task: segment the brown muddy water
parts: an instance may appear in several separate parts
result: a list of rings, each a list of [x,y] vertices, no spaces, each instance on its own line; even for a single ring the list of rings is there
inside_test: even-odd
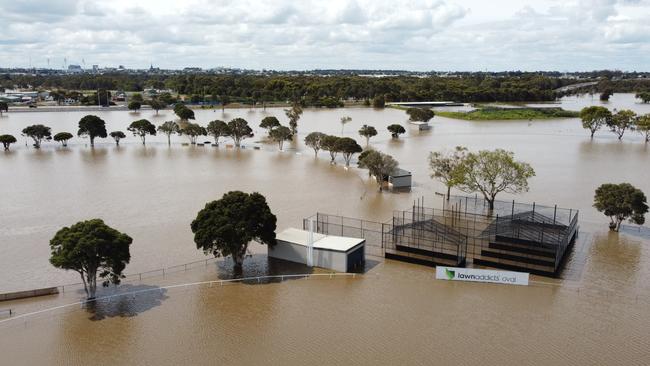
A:
[[[77,282],[77,276],[54,269],[48,264],[48,241],[61,226],[96,216],[134,238],[129,274],[206,258],[193,245],[189,224],[203,205],[230,190],[259,191],[267,197],[281,228],[301,225],[301,219],[317,211],[382,221],[423,195],[427,205],[439,207],[442,186],[428,178],[426,159],[429,151],[463,145],[471,149],[506,148],[533,166],[538,176],[531,180],[531,191],[516,199],[580,209],[581,235],[562,280],[536,277],[529,288],[435,281],[432,269],[390,261],[371,260],[371,269],[359,278],[292,280],[279,283],[241,284],[219,287],[195,286],[154,291],[145,295],[125,296],[99,305],[95,314],[77,307],[0,326],[0,364],[16,365],[29,364],[382,364],[647,365],[650,361],[650,341],[647,337],[650,321],[650,240],[634,227],[619,235],[607,232],[607,220],[591,208],[594,189],[602,183],[628,181],[650,194],[650,149],[631,131],[620,141],[604,130],[592,142],[577,120],[467,122],[435,117],[432,130],[424,133],[407,125],[404,111],[352,108],[331,110],[306,110],[299,124],[299,140],[280,153],[273,144],[260,143],[262,150],[180,146],[183,137],[175,137],[170,148],[162,136],[149,139],[145,148],[132,136],[119,149],[107,140],[90,150],[85,140],[75,139],[67,149],[48,142],[41,150],[25,147],[24,139],[7,153],[0,153],[0,292]],[[415,185],[411,193],[380,193],[362,170],[329,164],[325,152],[316,159],[301,141],[312,130],[341,135],[340,116],[352,116],[343,133],[365,144],[356,132],[363,123],[376,126],[379,132],[370,145],[395,156],[402,168],[413,171]],[[17,134],[27,124],[44,123],[56,131],[75,131],[82,112],[28,112],[4,115],[0,120],[0,133]],[[130,285],[135,289],[228,277],[228,263]],[[264,116],[274,115],[286,124],[282,109],[246,110],[196,110],[197,121],[205,125],[209,120],[243,117],[256,126]],[[146,118],[157,124],[173,118],[172,111],[131,113],[95,112],[106,120],[109,130],[125,129],[132,120]],[[303,272],[307,270],[266,261],[264,247],[254,247],[255,255],[244,274]],[[25,312],[81,299],[75,291],[60,297],[1,304]],[[641,113],[650,113],[650,106],[635,104],[633,96],[616,94],[608,104],[610,108],[631,108]],[[587,97],[562,100],[564,108],[575,109],[601,102]],[[397,141],[384,128],[393,123],[404,123],[408,132]]]

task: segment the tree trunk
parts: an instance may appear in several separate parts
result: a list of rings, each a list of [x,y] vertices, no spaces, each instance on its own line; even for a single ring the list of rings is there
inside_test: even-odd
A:
[[[168,145],[172,144],[171,143],[170,136],[172,135],[168,134],[167,137],[168,135]]]
[[[243,273],[243,262],[245,251],[244,249],[243,253],[237,253],[232,255],[233,261],[234,262],[233,271],[236,277],[240,277]]]
[[[93,147],[94,147],[94,136],[90,136],[90,146]],[[118,144],[119,146],[119,141]]]
[[[447,188],[447,201],[451,200],[450,199],[450,192],[451,186],[448,185]]]
[[[591,132],[591,139],[593,139],[595,132],[596,131],[592,129]]]

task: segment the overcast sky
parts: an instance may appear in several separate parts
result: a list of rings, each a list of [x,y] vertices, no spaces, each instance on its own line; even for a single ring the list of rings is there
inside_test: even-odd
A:
[[[0,67],[22,67],[31,66],[46,67],[61,68],[66,57],[68,64],[111,66],[123,65],[128,68],[160,67],[177,68],[192,66],[208,68],[221,66],[255,69],[301,70],[318,68],[436,70],[545,70],[576,71],[602,69],[650,71],[650,0],[413,0],[409,1],[393,0],[189,0],[185,1],[139,0],[92,1],[88,0],[0,0]]]

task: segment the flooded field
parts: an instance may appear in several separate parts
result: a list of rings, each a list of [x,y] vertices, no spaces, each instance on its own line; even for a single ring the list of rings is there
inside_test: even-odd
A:
[[[578,119],[531,121],[462,121],[435,117],[430,131],[422,132],[406,124],[406,113],[392,109],[349,108],[331,110],[307,109],[299,123],[299,138],[282,152],[260,140],[265,131],[255,127],[256,137],[245,142],[249,147],[259,141],[262,150],[182,146],[185,137],[174,137],[170,148],[163,136],[151,137],[145,147],[132,135],[118,148],[107,139],[90,150],[86,140],[74,139],[66,149],[47,142],[40,151],[26,146],[23,138],[8,152],[0,152],[0,292],[78,282],[77,275],[56,270],[50,266],[48,241],[61,226],[96,216],[134,237],[127,273],[141,272],[206,258],[193,244],[189,223],[205,203],[232,189],[264,193],[278,219],[278,229],[301,225],[301,219],[317,211],[383,221],[421,196],[429,206],[439,207],[442,185],[430,179],[426,161],[429,151],[464,145],[472,150],[502,148],[514,151],[518,159],[529,162],[538,174],[530,181],[530,192],[516,199],[580,209],[581,235],[563,280],[538,278],[526,288],[433,281],[432,269],[394,262],[379,262],[361,279],[296,280],[262,285],[244,284],[215,288],[195,287],[167,290],[151,298],[127,297],[111,302],[107,317],[90,321],[88,312],[78,309],[0,329],[0,352],[12,364],[171,364],[184,363],[269,364],[398,364],[573,364],[577,365],[646,364],[650,353],[647,326],[650,322],[649,299],[650,241],[631,227],[625,235],[607,232],[607,219],[591,207],[594,189],[602,183],[627,181],[650,194],[650,148],[632,131],[620,141],[603,129],[592,142]],[[352,116],[343,133],[364,143],[356,132],[363,123],[375,126],[380,133],[369,144],[396,157],[402,168],[413,172],[414,188],[410,193],[380,193],[365,171],[329,164],[326,152],[317,158],[301,141],[308,132],[317,131],[341,135],[340,116]],[[0,133],[18,134],[28,124],[41,123],[52,127],[53,132],[74,132],[83,112],[26,112],[5,114],[0,120]],[[286,125],[283,109],[227,110],[196,110],[196,121],[204,125],[211,120],[243,117],[256,127],[266,115],[275,115]],[[171,111],[130,113],[127,111],[93,112],[106,120],[108,131],[123,130],[134,120],[148,117],[155,125],[174,118]],[[614,95],[607,107],[650,113],[650,106],[637,104],[631,94]],[[166,278],[167,283],[216,279],[216,270]],[[563,99],[562,107],[575,110],[600,102],[589,97]],[[393,123],[403,123],[408,132],[398,140],[391,139],[385,127]],[[254,252],[264,254],[264,247],[253,247]]]

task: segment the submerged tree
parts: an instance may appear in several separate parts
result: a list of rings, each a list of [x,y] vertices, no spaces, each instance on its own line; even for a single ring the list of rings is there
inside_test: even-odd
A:
[[[228,129],[236,147],[241,147],[241,141],[246,138],[250,138],[254,136],[253,132],[249,125],[247,121],[242,118],[236,118],[228,122]]]
[[[610,131],[617,135],[618,139],[621,140],[624,134],[627,129],[634,128],[637,117],[636,113],[630,110],[621,110],[612,115],[606,122],[607,125],[610,129]]]
[[[583,128],[590,130],[591,134],[590,136],[593,140],[594,133],[599,130],[603,126],[608,124],[612,117],[612,113],[606,108],[601,106],[592,106],[583,108],[580,113],[580,117],[582,121]]]
[[[266,116],[261,122],[259,126],[260,127],[266,129],[269,137],[271,137],[271,131],[275,128],[280,127],[281,125],[279,121],[276,117],[272,116]]]
[[[133,122],[130,125],[127,129],[128,131],[132,132],[134,136],[138,136],[141,138],[143,145],[146,143],[146,136],[149,135],[156,136],[156,127],[152,123],[145,119],[141,119]]]
[[[65,227],[58,231],[50,241],[51,256],[50,263],[57,268],[76,271],[81,276],[86,294],[88,299],[94,299],[96,295],[97,281],[98,277],[103,280],[102,285],[107,287],[109,283],[118,284],[124,276],[123,272],[130,259],[130,252],[129,248],[132,242],[132,238],[108,226],[99,218],[79,222],[69,227]]]
[[[501,149],[497,149],[493,151],[483,150],[476,153],[469,153],[462,161],[459,173],[462,177],[459,181],[458,187],[465,192],[480,192],[488,203],[490,212],[494,209],[494,204],[496,196],[501,192],[516,194],[528,191],[528,179],[535,176],[534,169],[527,163],[514,160],[514,153]]]
[[[68,139],[69,140],[73,138],[73,136],[71,133],[67,132],[61,132],[59,133],[58,133],[53,136],[53,140],[57,142],[61,142],[62,146],[65,147],[67,146]]]
[[[636,124],[634,128],[635,130],[643,135],[645,143],[646,143],[650,142],[650,114],[646,114],[641,116],[637,119]]]
[[[9,150],[11,144],[15,143],[17,142],[16,138],[12,135],[6,134],[2,135],[0,135],[0,142],[3,146],[5,151]]]
[[[110,133],[110,137],[112,137],[116,143],[117,146],[119,146],[120,142],[120,140],[126,138],[126,135],[121,131],[113,131]]]
[[[187,123],[183,128],[179,130],[179,135],[184,135],[188,136],[191,144],[195,145],[199,136],[203,136],[207,135],[207,130],[203,127],[198,124],[194,123]]]
[[[435,115],[434,111],[430,109],[422,108],[409,108],[405,111],[409,116],[409,120],[415,122],[427,122],[431,120]]]
[[[345,135],[344,134],[344,126],[348,123],[352,121],[352,118],[348,116],[344,116],[340,118],[341,128],[341,136]]]
[[[336,150],[342,153],[346,166],[349,166],[351,158],[355,153],[359,153],[363,151],[362,147],[353,139],[349,137],[341,137],[336,142]]]
[[[180,127],[176,122],[172,121],[166,121],[157,128],[158,132],[160,132],[164,133],[167,137],[168,141],[168,145],[172,144],[171,143],[171,135],[174,134],[178,134],[180,131]]]
[[[128,109],[134,111],[132,112],[137,112],[142,106],[141,102],[137,101],[132,101],[128,103]]]
[[[378,108],[380,109],[385,107],[385,99],[384,95],[376,95],[373,99],[372,103],[374,108]]]
[[[380,193],[383,189],[384,183],[388,178],[398,167],[398,163],[392,156],[373,150],[367,150],[359,157],[358,166],[369,170],[369,174],[374,176],[379,186]]]
[[[315,157],[319,156],[318,155],[319,150],[323,148],[322,144],[323,140],[327,135],[323,133],[319,132],[313,132],[308,134],[305,138],[305,145],[313,149],[315,153]]]
[[[299,103],[295,102],[290,109],[286,109],[285,112],[286,115],[289,120],[289,127],[291,131],[292,135],[297,134],[297,130],[298,122],[302,115],[303,111]]]
[[[219,145],[220,137],[226,137],[230,135],[230,131],[227,124],[223,121],[219,120],[215,120],[210,122],[209,122],[206,130],[208,134],[213,137],[215,141],[215,145]]]
[[[398,124],[392,124],[388,126],[387,129],[391,134],[392,138],[398,138],[399,136],[400,135],[405,133],[406,131],[404,127],[402,125]]]
[[[194,111],[183,104],[181,103],[177,103],[174,108],[174,113],[183,121],[187,121],[191,119],[194,121],[195,117]]]
[[[293,136],[290,129],[288,127],[284,126],[280,126],[275,128],[270,131],[270,136],[272,140],[278,143],[279,150],[282,150],[284,141],[291,141]]]
[[[451,188],[456,186],[462,183],[463,177],[462,169],[460,169],[467,154],[467,148],[460,146],[456,146],[454,150],[450,151],[435,152],[431,152],[429,156],[429,165],[431,172],[431,178],[436,179],[443,183],[447,189],[447,200],[449,200]]]
[[[3,114],[3,112],[8,112],[8,103],[0,101],[0,118]]]
[[[650,103],[650,92],[640,92],[635,95],[636,98],[641,99],[642,103]]]
[[[366,125],[364,124],[360,129],[359,131],[358,131],[361,136],[366,138],[366,147],[367,145],[368,147],[370,138],[376,136],[378,133],[376,129],[372,126]]]
[[[155,111],[156,113],[157,116],[159,112],[159,110],[166,108],[166,104],[160,100],[158,99],[151,99],[148,104],[150,105],[151,109]]]
[[[231,256],[233,260],[236,274],[241,274],[243,261],[249,244],[253,240],[259,243],[271,246],[275,245],[276,216],[271,212],[264,196],[256,192],[250,194],[239,191],[232,191],[223,195],[221,199],[208,203],[198,214],[191,224],[191,228],[197,248],[202,250],[206,254],[212,254],[216,257],[224,257]]]
[[[337,153],[339,152],[338,147],[337,141],[341,138],[333,135],[327,135],[323,137],[321,141],[321,145],[322,149],[328,151],[330,154],[331,159],[330,163],[334,163]]]
[[[645,220],[645,215],[648,211],[647,199],[644,193],[640,190],[628,183],[623,183],[619,184],[604,184],[597,188],[595,192],[594,203],[595,208],[610,218],[609,229],[615,231],[619,231],[622,222],[629,219],[630,222],[640,225],[644,224]]]
[[[45,126],[41,124],[37,124],[26,127],[21,131],[24,136],[32,138],[34,142],[33,146],[36,148],[40,148],[41,144],[43,140],[51,140],[51,131],[50,127]]]
[[[88,136],[90,139],[90,144],[92,148],[94,145],[94,140],[96,137],[105,138],[107,137],[107,132],[105,126],[105,121],[98,117],[94,115],[87,115],[82,118],[79,122],[78,136]]]

